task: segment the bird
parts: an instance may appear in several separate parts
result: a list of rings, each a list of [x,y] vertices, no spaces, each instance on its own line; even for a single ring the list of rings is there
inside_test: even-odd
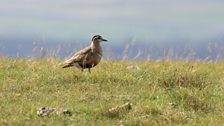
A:
[[[81,71],[83,71],[83,69],[88,69],[89,73],[91,73],[91,68],[94,67],[99,64],[103,55],[103,52],[100,44],[102,43],[100,42],[106,42],[108,41],[101,36],[99,35],[94,35],[92,38],[90,45],[85,48],[81,50],[80,50],[72,55],[69,59],[65,60],[62,64],[63,64],[62,68],[66,68],[70,67],[75,66],[78,68],[81,68]]]

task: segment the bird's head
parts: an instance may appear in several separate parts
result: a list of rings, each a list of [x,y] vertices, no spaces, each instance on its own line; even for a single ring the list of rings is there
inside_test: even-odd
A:
[[[107,40],[102,38],[103,37],[99,35],[95,35],[94,37],[93,35],[92,42],[107,42]]]

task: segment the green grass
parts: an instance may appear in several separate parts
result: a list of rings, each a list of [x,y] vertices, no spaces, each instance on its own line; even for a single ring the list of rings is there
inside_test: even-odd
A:
[[[60,61],[55,59],[29,60],[4,58],[0,58],[0,125],[36,125],[34,126],[43,125],[106,125],[111,126],[122,122],[125,125],[202,125],[224,125],[224,63],[220,62],[212,63],[197,62],[189,63],[182,61],[138,62],[130,61],[103,61],[93,69],[91,74],[87,71],[82,72],[75,68],[63,69],[58,66]],[[57,115],[55,114],[45,117],[41,117],[36,114],[37,109],[44,106],[56,108],[64,108],[68,109],[72,112],[72,116]],[[107,111],[113,107],[119,106],[129,101],[133,105],[131,110],[115,114],[111,114]],[[138,65],[142,70],[138,71],[125,69],[130,65]]]

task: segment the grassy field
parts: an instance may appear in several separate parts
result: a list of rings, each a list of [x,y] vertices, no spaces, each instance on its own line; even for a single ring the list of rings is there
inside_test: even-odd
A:
[[[213,63],[195,62],[189,63],[182,61],[138,62],[134,61],[102,61],[99,65],[92,69],[91,75],[87,70],[83,72],[75,68],[67,69],[63,69],[58,66],[60,61],[55,59],[31,60],[0,58],[0,125],[22,125],[34,126],[43,125],[88,125],[101,125],[105,126],[120,125],[168,125],[218,125],[216,126],[224,125],[224,63]],[[43,117],[37,115],[37,109],[45,106],[47,107],[68,109],[72,114],[71,116],[53,114]],[[111,113],[107,110],[111,108],[127,103],[131,103],[133,109],[122,111]],[[126,69],[129,65],[139,66],[141,70]]]

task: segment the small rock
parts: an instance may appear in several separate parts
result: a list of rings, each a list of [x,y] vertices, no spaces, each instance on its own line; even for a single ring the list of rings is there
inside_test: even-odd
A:
[[[120,121],[113,125],[114,126],[125,126],[123,124],[123,120],[120,120]]]
[[[48,116],[54,113],[58,115],[62,114],[67,116],[71,116],[72,114],[69,110],[65,109],[59,109],[46,107],[42,107],[37,110],[37,115],[40,116]]]
[[[40,116],[47,116],[51,114],[55,109],[54,108],[42,107],[37,110],[37,115]]]
[[[131,103],[125,103],[125,104],[118,106],[114,108],[109,109],[109,113],[118,113],[122,111],[127,111],[128,109],[128,111],[132,109],[132,107]]]
[[[66,109],[62,111],[63,114],[68,116],[72,116],[72,113],[68,110]]]
[[[175,107],[176,105],[177,104],[172,102],[167,104],[170,106]]]
[[[132,66],[128,66],[127,69],[132,70],[141,70],[141,68],[140,67],[131,65]]]

